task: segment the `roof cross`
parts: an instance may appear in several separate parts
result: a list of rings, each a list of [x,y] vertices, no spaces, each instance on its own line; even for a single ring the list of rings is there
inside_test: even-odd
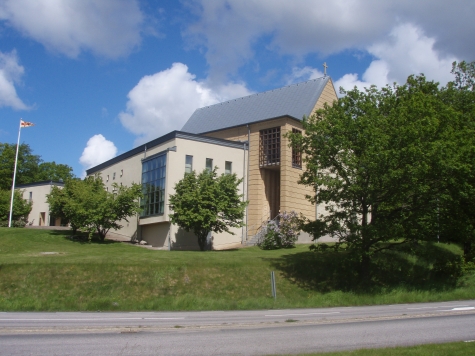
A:
[[[323,65],[324,69],[324,76],[328,75],[327,74],[326,72],[328,67],[325,61]]]

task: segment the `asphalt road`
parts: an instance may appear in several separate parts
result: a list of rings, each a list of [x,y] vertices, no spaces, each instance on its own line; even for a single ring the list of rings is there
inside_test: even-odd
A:
[[[452,341],[475,341],[475,300],[469,301],[341,308],[244,311],[116,313],[0,313],[0,355],[254,355],[327,351],[447,342]]]

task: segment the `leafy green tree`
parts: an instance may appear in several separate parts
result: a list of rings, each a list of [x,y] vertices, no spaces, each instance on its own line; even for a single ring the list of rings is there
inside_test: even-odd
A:
[[[339,238],[335,248],[348,250],[360,260],[360,277],[369,282],[369,269],[372,256],[379,251],[402,244],[423,239],[435,239],[437,232],[437,210],[438,198],[446,189],[445,175],[457,148],[453,135],[455,129],[453,119],[455,110],[441,99],[438,84],[427,80],[422,76],[410,76],[403,86],[388,86],[379,90],[374,86],[362,91],[355,89],[342,92],[346,95],[331,106],[327,106],[312,116],[303,120],[304,135],[289,135],[292,145],[302,150],[306,167],[299,183],[313,187],[314,195],[307,197],[312,203],[325,204],[327,210],[304,228],[317,239],[325,234]]]
[[[74,178],[73,170],[70,166],[63,164],[58,164],[55,162],[44,162],[39,155],[34,155],[29,145],[22,143],[19,148],[17,166],[16,185],[30,183],[40,181],[52,180],[56,181],[61,180],[66,181],[67,179]],[[0,190],[10,190],[12,186],[16,149],[16,144],[0,143]]]
[[[31,148],[26,144],[20,144],[18,156],[17,169],[16,184],[24,184],[34,182],[38,173],[38,167],[41,161],[40,156],[33,154]],[[0,190],[11,190],[12,184],[16,150],[16,144],[0,143]]]
[[[442,99],[455,110],[454,119],[457,125],[453,135],[455,137],[457,149],[455,153],[455,158],[447,169],[446,178],[446,190],[439,198],[438,214],[439,224],[439,234],[442,241],[459,242],[463,247],[466,260],[474,257],[472,247],[475,243],[475,62],[469,63],[465,62],[455,63],[454,61],[452,72],[456,78],[442,90]]]
[[[15,190],[13,201],[13,206],[12,221],[17,221],[22,219],[26,219],[32,208],[32,203],[27,201],[28,200],[23,199],[22,194],[19,190]],[[11,195],[11,190],[0,190],[0,221],[8,222],[9,218],[10,211]]]
[[[243,220],[245,207],[247,203],[242,201],[242,196],[238,192],[238,187],[242,180],[239,180],[235,174],[223,174],[217,177],[216,168],[212,171],[205,170],[197,175],[194,171],[184,175],[186,176],[175,185],[175,194],[170,195],[170,206],[173,212],[170,216],[171,222],[179,226],[187,231],[193,231],[197,237],[199,246],[202,252],[206,249],[206,239],[210,231],[217,233],[224,232],[235,234],[229,229],[232,227],[240,227],[244,226]]]
[[[133,184],[129,187],[113,184],[113,192],[106,191],[101,177],[97,176],[79,180],[71,179],[67,180],[63,188],[54,187],[47,198],[51,211],[52,215],[65,218],[70,222],[73,231],[82,229],[90,233],[96,232],[101,240],[105,239],[106,235],[111,228],[116,229],[121,229],[120,221],[125,220],[140,212],[139,200],[142,196],[141,185],[137,184]]]
[[[68,165],[64,164],[58,164],[54,162],[43,162],[39,164],[38,168],[38,172],[35,178],[35,181],[45,181],[49,180],[54,181],[61,181],[59,180],[65,181],[69,179],[75,178],[72,167]]]

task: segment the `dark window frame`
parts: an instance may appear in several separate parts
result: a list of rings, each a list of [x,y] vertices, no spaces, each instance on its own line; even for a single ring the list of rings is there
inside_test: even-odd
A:
[[[191,173],[193,170],[193,156],[191,155],[186,155],[185,158],[185,174],[187,173]],[[188,166],[187,168],[188,162],[188,158],[192,159],[191,160],[190,164],[190,168],[189,171],[187,170]]]
[[[164,153],[142,161],[142,185],[143,199],[141,199],[141,205],[142,209],[141,217],[155,216],[164,214],[165,202],[166,167],[166,161],[167,155]]]
[[[213,159],[211,158],[206,158],[206,165],[205,163],[206,170],[211,171],[213,170]],[[211,164],[209,165],[208,163],[210,162]]]
[[[302,153],[299,149],[292,146],[292,167],[297,168],[302,168]],[[294,134],[302,134],[302,131],[294,128],[292,130],[293,135]]]
[[[264,129],[259,131],[260,135],[259,142],[259,164],[261,167],[266,166],[273,166],[280,165],[281,157],[281,127],[273,127],[275,128]]]
[[[225,174],[232,174],[232,161],[225,161]],[[228,163],[230,167],[229,172],[226,171],[228,171],[227,166]]]

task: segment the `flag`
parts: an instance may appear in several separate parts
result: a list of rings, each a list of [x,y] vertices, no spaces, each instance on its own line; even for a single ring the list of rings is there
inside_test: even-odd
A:
[[[25,122],[27,121],[20,120],[20,127],[27,127],[34,126],[34,124],[30,122]]]

